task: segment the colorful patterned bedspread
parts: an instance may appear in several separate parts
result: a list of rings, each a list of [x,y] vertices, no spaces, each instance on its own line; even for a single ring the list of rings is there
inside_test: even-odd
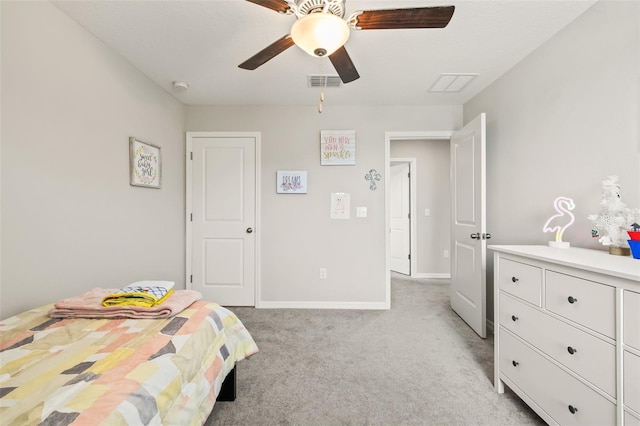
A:
[[[141,424],[200,425],[206,420],[212,409],[224,378],[237,362],[257,352],[258,348],[240,320],[230,311],[214,303],[198,301],[174,317],[165,319],[54,319],[45,315],[52,305],[43,306],[0,322],[0,422],[4,425],[137,425]]]

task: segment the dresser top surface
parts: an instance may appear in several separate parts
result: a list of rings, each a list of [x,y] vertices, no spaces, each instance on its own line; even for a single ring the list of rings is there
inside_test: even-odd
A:
[[[640,283],[640,259],[635,259],[630,256],[623,256],[611,255],[606,251],[581,248],[556,248],[540,245],[489,245],[488,249],[501,253],[511,254],[553,263],[570,267],[573,267],[626,279]]]

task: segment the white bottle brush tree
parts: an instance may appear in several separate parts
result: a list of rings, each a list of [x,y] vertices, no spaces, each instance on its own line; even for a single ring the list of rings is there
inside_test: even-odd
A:
[[[620,185],[618,182],[618,176],[608,176],[602,183],[602,196],[600,204],[600,213],[588,215],[588,219],[594,223],[595,228],[592,232],[594,237],[599,237],[598,241],[604,246],[619,247],[628,247],[627,241],[628,236],[626,231],[631,229],[632,224],[636,222],[640,213],[638,209],[632,212],[621,200],[620,189]]]

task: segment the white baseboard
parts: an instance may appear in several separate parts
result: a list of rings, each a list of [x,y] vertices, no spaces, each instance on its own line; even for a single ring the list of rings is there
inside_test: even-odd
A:
[[[416,273],[411,275],[412,278],[425,278],[444,279],[450,279],[451,277],[450,273]]]
[[[338,309],[361,310],[385,310],[389,309],[384,302],[322,302],[270,301],[260,301],[256,306],[256,308],[263,309]]]

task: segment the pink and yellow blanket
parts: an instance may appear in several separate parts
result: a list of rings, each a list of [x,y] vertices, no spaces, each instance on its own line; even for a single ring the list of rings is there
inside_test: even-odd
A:
[[[199,292],[191,290],[176,290],[169,294],[163,302],[150,307],[130,305],[103,306],[103,299],[120,291],[117,289],[95,288],[81,295],[56,302],[49,312],[49,316],[56,318],[166,318],[174,316],[202,297]]]
[[[28,311],[0,322],[0,423],[8,425],[121,425],[130,424],[201,425],[207,419],[223,381],[236,362],[256,353],[258,349],[254,341],[239,319],[230,311],[214,303],[198,300],[174,316],[163,319],[118,319],[52,318],[47,315],[54,306],[48,305]],[[101,299],[101,292],[93,292],[97,305]],[[93,303],[85,308],[92,310]]]

